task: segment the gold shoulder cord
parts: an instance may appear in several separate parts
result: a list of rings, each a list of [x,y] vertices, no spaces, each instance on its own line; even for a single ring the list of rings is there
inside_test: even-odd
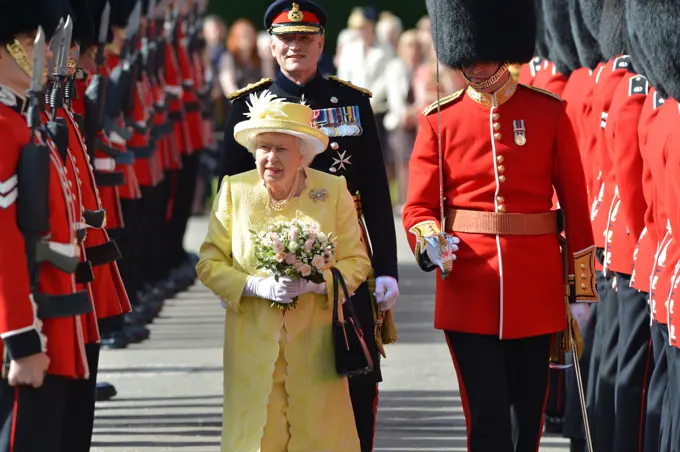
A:
[[[13,42],[6,45],[6,49],[22,70],[30,77],[32,77],[32,64],[31,60],[29,56],[21,44],[15,39]]]

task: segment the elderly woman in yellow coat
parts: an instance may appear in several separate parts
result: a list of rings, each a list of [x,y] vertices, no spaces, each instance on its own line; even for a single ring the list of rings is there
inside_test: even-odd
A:
[[[238,124],[234,131],[235,139],[254,154],[257,169],[224,179],[212,210],[207,238],[201,248],[197,269],[200,280],[218,296],[226,308],[224,350],[224,392],[222,452],[287,452],[337,451],[358,452],[360,448],[346,379],[336,374],[332,336],[333,281],[329,267],[340,269],[350,293],[364,281],[370,270],[353,201],[344,179],[307,168],[313,157],[325,150],[329,139],[323,132],[311,126],[313,111],[305,105],[286,102],[265,91],[260,97],[251,96],[249,119]],[[321,232],[335,235],[337,245],[333,259],[324,272],[325,283],[274,277],[258,269],[251,231],[264,232],[273,221],[293,219],[318,224]],[[296,307],[286,310],[272,307],[272,302],[289,303],[297,297]]]

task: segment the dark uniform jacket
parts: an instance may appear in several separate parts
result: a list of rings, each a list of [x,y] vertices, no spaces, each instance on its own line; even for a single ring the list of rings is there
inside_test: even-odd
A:
[[[380,141],[374,115],[370,105],[370,92],[333,77],[325,77],[318,74],[305,85],[297,85],[280,72],[275,81],[265,79],[228,96],[233,102],[232,110],[226,126],[221,166],[221,176],[238,174],[255,168],[254,158],[247,150],[236,142],[233,136],[233,129],[236,124],[246,119],[250,94],[259,93],[266,89],[292,102],[305,101],[314,111],[314,122],[330,136],[328,149],[314,158],[311,168],[346,178],[349,191],[353,196],[360,195],[364,219],[371,247],[374,276],[389,276],[398,279],[395,228],[388,184]],[[370,304],[362,299],[354,303],[377,368],[377,348],[373,339],[373,322]],[[368,293],[368,288],[365,283],[355,294],[355,298]],[[373,375],[379,380],[380,374],[378,369]]]

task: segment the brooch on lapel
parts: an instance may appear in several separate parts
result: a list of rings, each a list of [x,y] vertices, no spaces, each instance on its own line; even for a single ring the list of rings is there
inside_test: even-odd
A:
[[[315,203],[320,200],[325,201],[326,196],[327,198],[328,193],[326,189],[312,189],[309,196]]]

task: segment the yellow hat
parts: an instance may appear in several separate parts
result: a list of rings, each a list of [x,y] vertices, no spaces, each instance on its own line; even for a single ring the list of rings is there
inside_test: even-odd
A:
[[[250,149],[257,135],[263,133],[282,133],[292,135],[301,139],[306,143],[309,150],[315,155],[322,153],[327,147],[329,139],[325,132],[313,126],[313,110],[305,104],[287,102],[282,98],[277,98],[275,94],[265,89],[259,96],[250,93],[249,112],[244,115],[250,118],[235,125],[234,130],[234,136],[236,141],[243,146]]]

